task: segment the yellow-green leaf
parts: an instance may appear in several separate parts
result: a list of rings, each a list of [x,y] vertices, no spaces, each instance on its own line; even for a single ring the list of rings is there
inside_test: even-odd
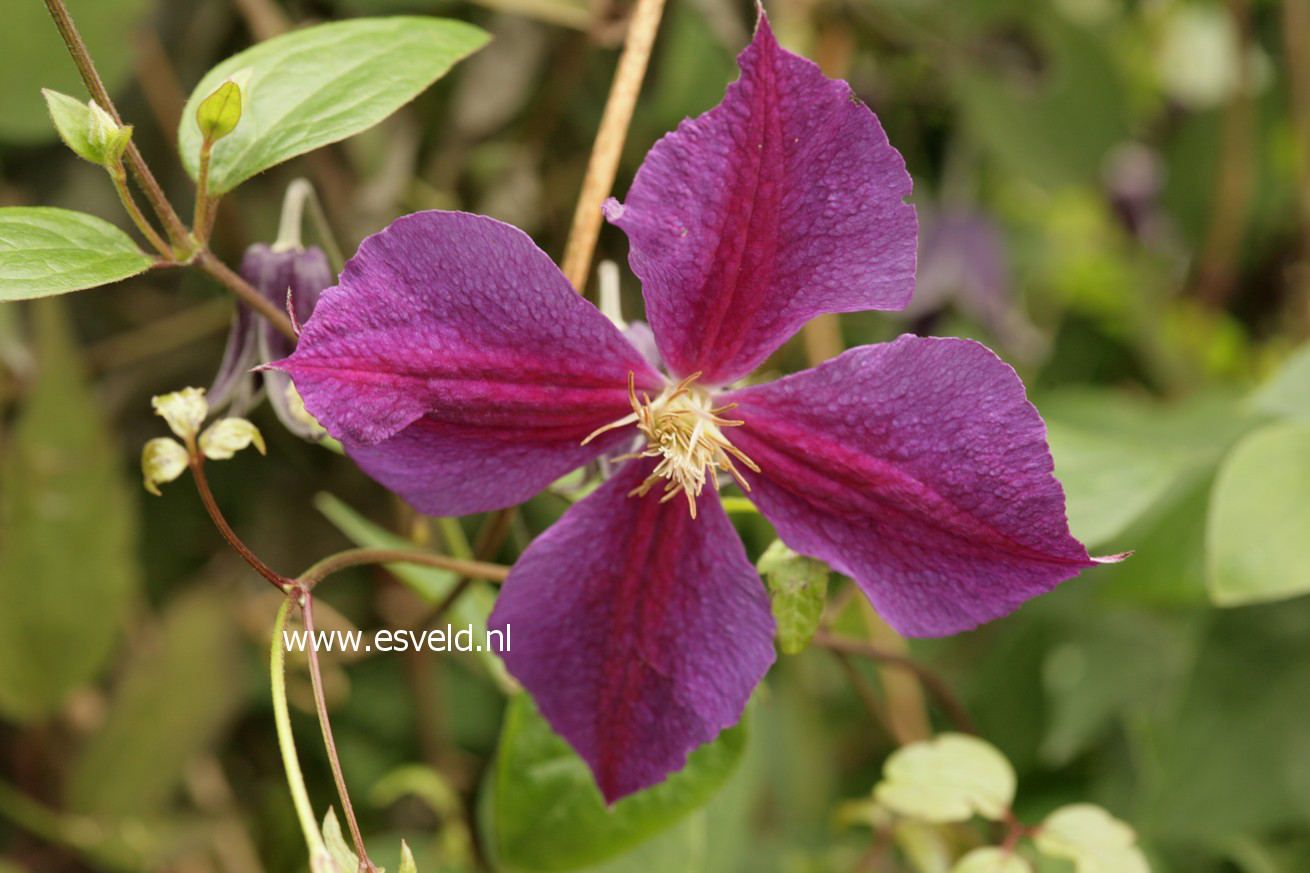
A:
[[[910,744],[892,753],[884,766],[884,778],[875,788],[874,796],[879,803],[899,814],[923,821],[938,823],[965,821],[977,815],[994,820],[1001,820],[1013,801],[1016,785],[1016,775],[1008,760],[994,747],[978,738],[962,734],[944,733],[931,740]]]
[[[1085,803],[1070,805],[1057,809],[1045,819],[1033,841],[1042,853],[1054,858],[1064,858],[1074,862],[1076,873],[1150,873],[1149,865],[1136,844],[1136,835],[1132,828],[1112,816],[1100,806]]]

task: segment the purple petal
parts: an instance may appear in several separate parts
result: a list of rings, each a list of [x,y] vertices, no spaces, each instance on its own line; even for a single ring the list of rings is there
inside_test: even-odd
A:
[[[605,207],[607,217],[629,235],[631,267],[642,280],[648,318],[672,373],[683,376],[701,370],[705,384],[726,384],[749,372],[810,319],[820,313],[903,308],[913,291],[916,225],[913,207],[902,202],[912,187],[900,154],[890,146],[876,117],[843,82],[825,78],[814,63],[780,49],[762,14],[754,40],[738,59],[742,72],[719,106],[660,140],[648,153],[623,206],[611,199]]]
[[[738,721],[750,696],[774,659],[773,620],[765,591],[717,497],[710,489],[700,499],[697,519],[691,519],[682,500],[660,504],[656,495],[627,497],[655,465],[653,460],[631,461],[596,492],[574,506],[524,552],[507,579],[488,625],[494,629],[512,627],[511,650],[503,654],[509,670],[535,698],[544,716],[587,762],[608,802],[658,782],[684,765],[688,753]]]
[[[215,410],[227,407],[231,415],[242,416],[248,411],[255,394],[255,376],[250,370],[258,364],[257,327],[255,314],[243,303],[238,302],[234,310],[232,321],[219,369],[206,395],[210,408]]]
[[[308,411],[372,474],[426,513],[460,514],[505,506],[526,499],[550,482],[610,447],[622,432],[581,447],[587,434],[630,413],[627,385],[632,372],[638,387],[655,393],[664,381],[609,321],[574,291],[553,263],[519,230],[488,218],[460,213],[426,212],[405,217],[365,241],[342,274],[339,285],[326,291],[304,328],[294,355],[276,364],[291,375]]]
[[[985,347],[972,341],[904,336],[891,343],[854,349],[812,370],[727,394],[725,400],[742,404],[730,414],[745,421],[729,437],[761,467],[761,474],[746,474],[752,498],[791,548],[820,558],[855,579],[884,618],[902,634],[934,637],[962,631],[1004,615],[1096,562],[1068,531],[1062,489],[1055,478],[1043,423],[1014,371]]]

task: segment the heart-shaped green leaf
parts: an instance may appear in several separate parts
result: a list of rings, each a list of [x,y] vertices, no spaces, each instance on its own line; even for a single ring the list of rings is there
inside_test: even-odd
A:
[[[976,815],[999,821],[1009,808],[1016,790],[1016,777],[1012,765],[997,749],[980,739],[965,734],[944,733],[931,740],[914,743],[900,748],[889,757],[884,767],[884,779],[875,787],[875,798],[879,804],[899,814],[923,821],[938,823],[966,821]]]
[[[50,207],[0,207],[0,302],[50,296],[112,283],[145,272],[155,260],[142,252],[129,236],[114,226],[96,217],[75,211]]]
[[[622,799],[608,809],[584,761],[548,725],[525,693],[512,698],[506,714],[497,756],[491,802],[493,838],[501,863],[516,869],[548,871],[569,870],[591,865],[616,855],[661,832],[708,802],[741,761],[746,738],[744,724],[726,730],[714,741],[692,752],[684,769],[657,785]]]
[[[1310,592],[1310,447],[1310,425],[1303,422],[1271,424],[1246,436],[1222,463],[1211,499],[1206,547],[1207,579],[1212,599],[1223,606],[1282,599]]]
[[[402,16],[348,20],[310,27],[267,40],[216,65],[196,86],[182,115],[178,139],[182,161],[193,178],[197,176],[202,134],[196,122],[198,106],[231,77],[249,71],[240,88],[244,97],[240,124],[213,149],[208,189],[214,194],[224,194],[246,179],[288,159],[358,133],[382,121],[446,73],[453,64],[482,46],[488,38],[486,32],[463,22],[438,18]]]

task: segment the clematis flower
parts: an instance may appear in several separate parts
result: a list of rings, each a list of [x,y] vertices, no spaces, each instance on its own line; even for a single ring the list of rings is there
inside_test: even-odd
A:
[[[292,376],[308,408],[364,470],[427,514],[456,516],[518,504],[571,470],[603,455],[625,458],[613,476],[529,545],[505,582],[490,624],[513,625],[514,646],[504,660],[553,726],[585,759],[609,802],[652,784],[683,765],[688,752],[735,722],[774,658],[774,626],[764,589],[715,491],[734,479],[789,545],[852,577],[887,621],[906,634],[943,636],[999,617],[1095,562],[1069,532],[1042,422],[1013,370],[977,342],[912,337],[852,350],[814,369],[764,384],[738,384],[808,320],[820,313],[903,308],[911,298],[917,229],[908,174],[873,113],[842,82],[826,79],[814,64],[780,49],[763,16],[722,104],[654,145],[623,204],[607,202],[604,213],[629,236],[631,266],[642,282],[647,316],[668,374],[657,371],[521,231],[482,216],[437,212],[410,214],[365,241],[308,321],[294,355],[276,364]]]

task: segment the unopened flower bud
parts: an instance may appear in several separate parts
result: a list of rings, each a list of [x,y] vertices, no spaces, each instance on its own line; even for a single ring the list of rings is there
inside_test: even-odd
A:
[[[188,387],[179,391],[153,397],[152,404],[154,411],[166,421],[173,433],[189,443],[195,437],[208,413],[208,404],[204,396],[204,389]]]
[[[253,444],[262,455],[266,453],[265,443],[259,430],[248,420],[240,418],[224,418],[215,422],[201,434],[199,441],[200,451],[210,460],[224,460],[233,457],[235,453]]]
[[[117,166],[129,142],[132,132],[131,126],[120,124],[106,111],[92,100],[84,104],[69,96],[46,88],[43,92],[51,118],[61,138],[79,157],[109,169]]]
[[[141,465],[146,490],[158,497],[161,493],[158,488],[159,484],[170,482],[178,478],[187,467],[189,461],[187,450],[175,440],[165,437],[150,439],[143,448]]]
[[[230,78],[202,101],[197,110],[196,117],[197,124],[205,141],[211,144],[229,135],[236,127],[240,120],[242,113],[243,96],[241,87]]]

